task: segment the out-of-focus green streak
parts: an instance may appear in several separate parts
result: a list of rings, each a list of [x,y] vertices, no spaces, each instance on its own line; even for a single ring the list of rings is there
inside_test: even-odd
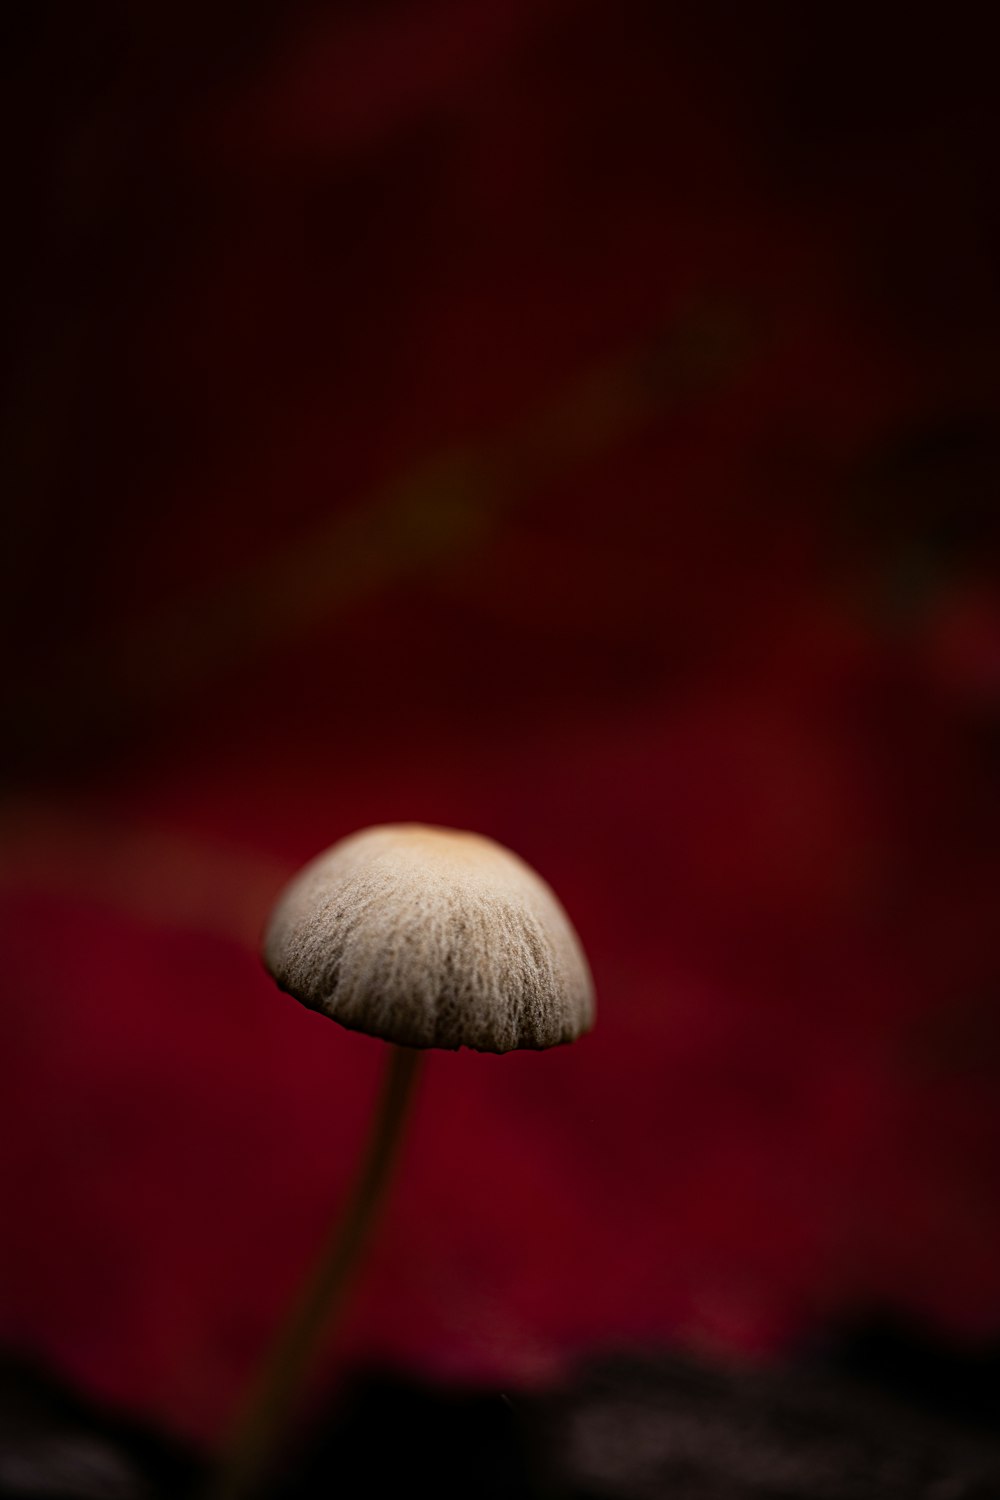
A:
[[[202,594],[175,602],[153,619],[130,624],[128,633],[69,653],[56,679],[15,714],[21,736],[65,749],[128,731],[138,722],[218,679],[275,655],[357,601],[431,569],[453,567],[491,544],[506,508],[549,479],[610,450],[684,400],[716,388],[743,364],[747,343],[744,320],[718,308],[703,308],[670,331],[579,377],[497,440],[435,455],[320,526]]]

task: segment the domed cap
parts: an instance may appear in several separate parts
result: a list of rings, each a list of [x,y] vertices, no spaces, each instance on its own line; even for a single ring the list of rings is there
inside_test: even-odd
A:
[[[264,962],[279,986],[308,1006],[352,1028],[410,1047],[470,1048],[497,1053],[519,1048],[545,1048],[576,1039],[593,1025],[594,999],[588,966],[575,932],[552,890],[526,863],[494,841],[474,834],[412,824],[372,827],[340,841],[307,865],[284,891],[272,915],[265,942]]]

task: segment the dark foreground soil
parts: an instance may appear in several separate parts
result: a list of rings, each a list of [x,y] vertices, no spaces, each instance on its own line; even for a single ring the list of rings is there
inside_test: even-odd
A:
[[[894,1330],[868,1329],[808,1364],[779,1371],[711,1366],[680,1356],[615,1358],[592,1364],[563,1388],[529,1396],[436,1389],[383,1374],[359,1375],[328,1404],[265,1493],[290,1500],[328,1494],[343,1499],[421,1492],[445,1500],[742,1500],[999,1500],[1000,1488],[1000,1357],[960,1357]],[[122,1416],[100,1409],[40,1371],[11,1360],[0,1373],[0,1496],[27,1500],[174,1500],[204,1492],[205,1458]]]

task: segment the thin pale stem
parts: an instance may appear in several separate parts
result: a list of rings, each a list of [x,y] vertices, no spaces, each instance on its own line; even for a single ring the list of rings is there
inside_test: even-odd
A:
[[[422,1053],[393,1045],[364,1158],[345,1209],[268,1356],[224,1448],[210,1493],[210,1500],[244,1500],[259,1484],[283,1437],[289,1419],[317,1355],[321,1339],[330,1332],[344,1306],[349,1287],[385,1195],[402,1136]]]

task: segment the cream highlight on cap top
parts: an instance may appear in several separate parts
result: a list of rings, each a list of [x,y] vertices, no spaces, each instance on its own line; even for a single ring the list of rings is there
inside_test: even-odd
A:
[[[524,861],[492,840],[479,835],[416,824],[372,827],[343,839],[308,864],[283,892],[271,917],[264,944],[264,963],[279,986],[306,1005],[350,1027],[407,1047],[469,1048],[498,1053],[520,1048],[540,1049],[575,1040],[594,1024],[594,993],[588,965],[577,935],[552,890]]]

